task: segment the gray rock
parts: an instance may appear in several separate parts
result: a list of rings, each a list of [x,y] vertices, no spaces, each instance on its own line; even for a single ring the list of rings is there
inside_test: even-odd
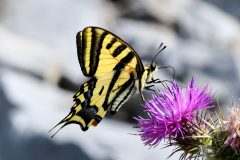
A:
[[[14,103],[11,98],[8,97],[11,95],[18,97],[20,95],[15,92],[9,93],[9,95],[5,92],[9,90],[4,86],[6,77],[2,76],[3,80],[1,78],[0,85],[0,104],[1,102],[0,111],[0,139],[1,143],[0,148],[0,159],[9,160],[17,159],[22,160],[30,160],[34,159],[39,160],[45,159],[43,160],[57,159],[61,160],[66,159],[76,159],[76,157],[81,157],[82,160],[91,160],[82,150],[80,146],[68,143],[62,144],[61,145],[41,134],[31,134],[31,129],[27,128],[24,128],[24,124],[20,121],[19,121],[14,124],[12,120],[13,113],[11,112],[16,111],[22,112],[21,103]],[[31,115],[36,118],[35,116],[36,112],[27,112],[29,113],[23,116],[26,116],[26,124],[32,120],[27,118],[27,116]],[[29,96],[25,97],[22,93],[22,98],[26,98],[34,100],[34,97]],[[24,132],[20,133],[16,128],[16,126]],[[24,92],[23,88],[20,92]],[[38,124],[30,124],[34,126]],[[40,128],[38,125],[36,128]],[[34,103],[36,104],[37,100]],[[44,119],[41,120],[44,121]]]

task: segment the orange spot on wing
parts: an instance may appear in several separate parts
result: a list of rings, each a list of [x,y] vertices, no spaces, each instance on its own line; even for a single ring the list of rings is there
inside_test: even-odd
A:
[[[93,126],[97,126],[98,124],[99,123],[95,120],[93,120],[92,124]]]

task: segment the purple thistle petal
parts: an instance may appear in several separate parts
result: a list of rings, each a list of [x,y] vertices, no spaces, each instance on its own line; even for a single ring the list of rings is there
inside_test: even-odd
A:
[[[161,92],[160,91],[160,96],[153,95],[152,99],[147,102],[144,107],[149,116],[149,119],[145,119],[141,117],[135,118],[138,122],[139,134],[141,138],[145,145],[155,146],[164,138],[169,137],[171,140],[171,137],[177,138],[178,137],[183,138],[187,130],[187,123],[191,123],[194,116],[197,110],[202,109],[206,109],[212,107],[212,96],[207,91],[207,85],[201,90],[199,86],[195,86],[193,78],[186,89],[180,88],[174,80],[172,86]]]

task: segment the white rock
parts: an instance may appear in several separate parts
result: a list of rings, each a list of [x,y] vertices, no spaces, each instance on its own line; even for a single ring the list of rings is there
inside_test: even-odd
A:
[[[44,78],[50,81],[56,81],[60,75],[60,58],[57,53],[58,51],[54,49],[42,44],[24,37],[15,34],[4,26],[0,26],[0,35],[1,33],[0,42],[0,62],[5,66],[17,69],[28,72],[31,72]]]

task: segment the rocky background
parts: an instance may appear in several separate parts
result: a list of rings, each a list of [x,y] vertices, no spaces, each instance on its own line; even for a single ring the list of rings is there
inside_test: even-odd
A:
[[[75,39],[75,34],[87,26],[97,26],[105,28],[120,36],[136,50],[145,64],[151,61],[159,44],[163,42],[167,45],[167,49],[159,55],[156,61],[160,67],[170,65],[174,67],[176,71],[175,79],[184,86],[193,76],[201,86],[208,84],[216,99],[225,111],[228,106],[239,104],[240,84],[240,0],[234,0],[225,1],[221,0],[141,0],[135,1],[121,0],[87,0],[71,0],[65,1],[53,0],[49,1],[43,0],[0,0],[0,160],[48,160],[52,159],[65,160],[133,160],[166,159],[171,152],[173,148],[162,149],[164,143],[155,148],[150,149],[143,145],[139,137],[134,135],[136,131],[133,116],[144,114],[140,98],[136,95],[128,102],[122,108],[116,116],[110,116],[102,121],[98,127],[90,129],[83,133],[77,125],[71,125],[62,129],[52,140],[48,131],[68,113],[73,103],[72,98],[73,94],[86,79],[81,72],[77,58]],[[156,74],[163,80],[172,78],[173,71],[166,69],[162,69]],[[175,160],[180,155],[175,155],[169,159]],[[145,96],[151,94],[151,92],[145,92]]]

